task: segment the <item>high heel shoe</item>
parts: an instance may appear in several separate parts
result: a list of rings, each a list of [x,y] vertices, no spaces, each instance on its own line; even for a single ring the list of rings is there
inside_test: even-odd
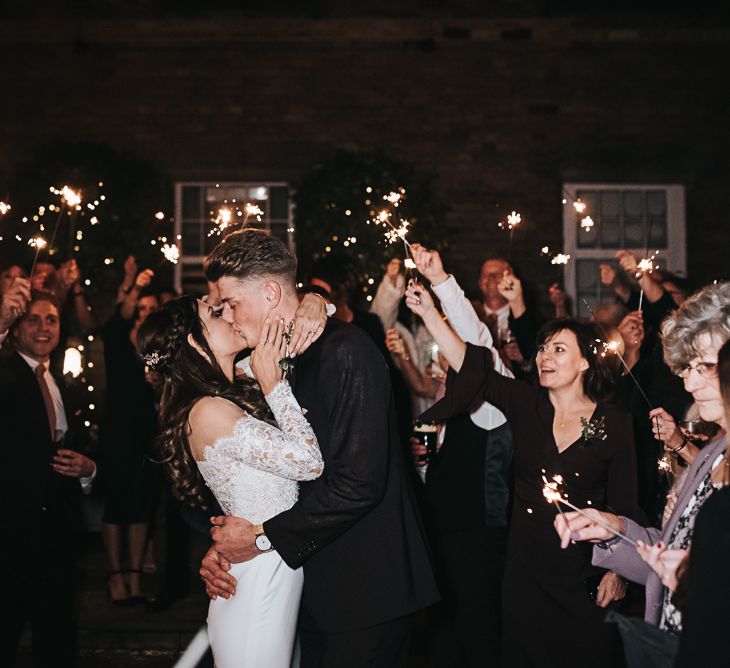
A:
[[[132,595],[127,599],[130,601],[130,605],[147,605],[148,601],[147,597],[143,595]],[[141,576],[143,570],[135,569],[131,569],[125,572],[128,575],[135,574]]]
[[[109,572],[107,578],[107,593],[109,601],[114,605],[118,607],[130,607],[134,605],[134,601],[132,601],[131,597],[127,596],[123,598],[115,599],[112,594],[111,583],[111,578],[117,575],[123,576],[124,571],[118,570]],[[125,584],[125,591],[126,589],[126,582]]]

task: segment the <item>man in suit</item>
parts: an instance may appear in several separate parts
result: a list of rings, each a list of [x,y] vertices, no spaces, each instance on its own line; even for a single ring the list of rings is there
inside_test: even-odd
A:
[[[304,566],[304,587],[300,616],[302,667],[406,666],[413,613],[435,602],[438,597],[423,529],[415,505],[398,439],[391,389],[385,360],[367,335],[358,328],[333,320],[315,342],[317,332],[304,333],[308,349],[296,359],[290,382],[315,431],[325,462],[324,474],[315,481],[301,484],[299,500],[292,508],[256,527],[243,518],[214,518],[213,545],[200,568],[210,595],[228,596],[235,591],[235,582],[221,566],[254,558],[262,551],[275,548],[290,567]],[[258,231],[248,230],[230,235],[213,251],[206,263],[206,278],[217,282],[224,316],[252,347],[256,345],[265,318],[280,317],[290,323],[299,304],[295,287],[296,259],[281,242]]]
[[[23,298],[12,303],[13,315],[17,318],[7,334],[16,351],[0,360],[0,415],[4,478],[0,487],[0,527],[3,535],[11,537],[15,550],[4,550],[1,558],[0,602],[4,621],[0,635],[0,665],[14,666],[20,635],[27,620],[31,626],[34,664],[38,666],[72,666],[75,661],[74,593],[76,576],[75,537],[78,519],[78,502],[82,487],[89,488],[96,471],[95,463],[78,451],[84,435],[80,398],[74,397],[61,378],[54,377],[49,370],[50,356],[58,344],[60,332],[60,308],[54,294],[19,290]],[[11,316],[9,304],[3,304],[0,326]]]

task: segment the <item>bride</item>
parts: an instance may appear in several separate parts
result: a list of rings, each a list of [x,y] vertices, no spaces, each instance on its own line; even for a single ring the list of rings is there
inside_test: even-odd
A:
[[[287,354],[286,324],[276,319],[265,321],[259,341],[250,358],[250,376],[234,377],[235,355],[248,347],[246,340],[219,317],[214,307],[187,295],[170,302],[148,317],[138,333],[138,349],[148,365],[163,376],[164,386],[161,404],[161,444],[165,465],[177,497],[184,502],[204,508],[208,486],[227,515],[250,518],[257,525],[292,506],[297,500],[299,480],[312,480],[322,473],[323,463],[316,438],[282,373],[280,362]],[[289,668],[292,657],[303,578],[301,569],[292,570],[264,541],[257,547],[266,553],[251,561],[232,565],[230,573],[237,579],[237,596],[212,600],[208,611],[208,632],[217,668],[265,666],[269,668]]]

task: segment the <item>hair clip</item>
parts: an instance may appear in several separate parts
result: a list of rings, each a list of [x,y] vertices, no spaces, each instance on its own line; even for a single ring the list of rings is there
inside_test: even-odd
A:
[[[161,356],[156,350],[151,353],[143,355],[143,358],[146,364],[153,369],[161,362],[164,360],[165,356]]]

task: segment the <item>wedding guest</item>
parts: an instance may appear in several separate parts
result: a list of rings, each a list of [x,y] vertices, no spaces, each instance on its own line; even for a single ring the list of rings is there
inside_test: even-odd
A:
[[[22,278],[27,279],[28,277],[27,273],[23,267],[17,264],[12,264],[4,266],[0,272],[0,297],[9,289],[16,278]]]
[[[715,492],[702,508],[697,517],[689,562],[686,572],[686,601],[683,611],[683,626],[675,668],[691,668],[695,666],[720,666],[727,662],[727,644],[725,634],[730,624],[730,579],[726,574],[730,556],[730,444],[724,452],[722,466],[722,489]],[[725,414],[725,427],[730,413],[730,343],[726,341],[718,355],[718,375]]]
[[[0,531],[17,548],[1,550],[0,563],[4,576],[0,581],[0,606],[3,622],[0,632],[0,665],[13,666],[23,627],[28,623],[31,629],[33,659],[36,666],[68,667],[75,664],[75,624],[74,601],[77,577],[76,535],[80,525],[79,496],[89,489],[96,471],[95,464],[84,454],[87,430],[83,426],[83,394],[80,389],[69,386],[49,369],[50,356],[60,339],[60,307],[53,293],[34,292],[9,331],[16,352],[0,361],[0,422],[2,429],[4,476],[0,489],[0,503],[5,510],[0,518]],[[22,554],[22,564],[19,568],[18,554]]]
[[[726,436],[724,431],[700,451],[688,469],[685,480],[673,511],[661,530],[643,525],[624,515],[583,507],[583,514],[569,512],[555,520],[555,525],[565,549],[573,542],[600,541],[593,548],[593,565],[611,569],[646,587],[645,621],[671,633],[679,633],[682,628],[682,614],[673,601],[671,591],[633,545],[618,538],[619,533],[634,541],[648,546],[660,543],[670,550],[688,549],[692,543],[694,524],[699,510],[721,482],[725,473],[723,455],[726,448]],[[718,351],[730,337],[730,282],[707,286],[691,297],[663,323],[662,332],[665,359],[670,368],[684,380],[685,389],[692,394],[703,420],[718,423],[725,431],[727,426],[717,373]],[[674,434],[674,426],[668,428],[666,419],[656,428],[659,438],[670,439]]]
[[[590,549],[575,545],[566,557],[552,534],[552,522],[557,510],[542,496],[542,476],[562,475],[565,493],[573,500],[600,507],[622,507],[628,514],[637,516],[635,466],[629,415],[601,401],[611,381],[604,362],[595,345],[600,336],[595,326],[570,320],[555,321],[541,330],[536,360],[541,388],[496,373],[494,354],[487,348],[462,342],[439,316],[427,292],[412,284],[407,291],[407,305],[422,316],[450,365],[445,398],[424,415],[423,420],[441,420],[462,413],[477,401],[487,401],[502,410],[510,421],[513,435],[515,488],[504,581],[503,616],[503,666],[553,664],[584,667],[586,655],[594,666],[616,666],[619,658],[616,632],[602,622],[605,607],[625,596],[625,583],[617,575],[590,566]]]
[[[137,330],[147,316],[158,308],[157,296],[144,291],[152,282],[153,272],[147,269],[138,274],[133,285],[101,331],[107,379],[106,414],[101,426],[101,455],[105,470],[104,483],[106,503],[102,520],[102,531],[109,567],[108,587],[110,600],[117,605],[131,605],[144,602],[140,582],[140,576],[157,486],[158,472],[152,461],[153,448],[157,424],[154,387],[145,379],[145,366],[135,349]],[[128,561],[126,568],[123,559],[123,545],[126,538]]]

